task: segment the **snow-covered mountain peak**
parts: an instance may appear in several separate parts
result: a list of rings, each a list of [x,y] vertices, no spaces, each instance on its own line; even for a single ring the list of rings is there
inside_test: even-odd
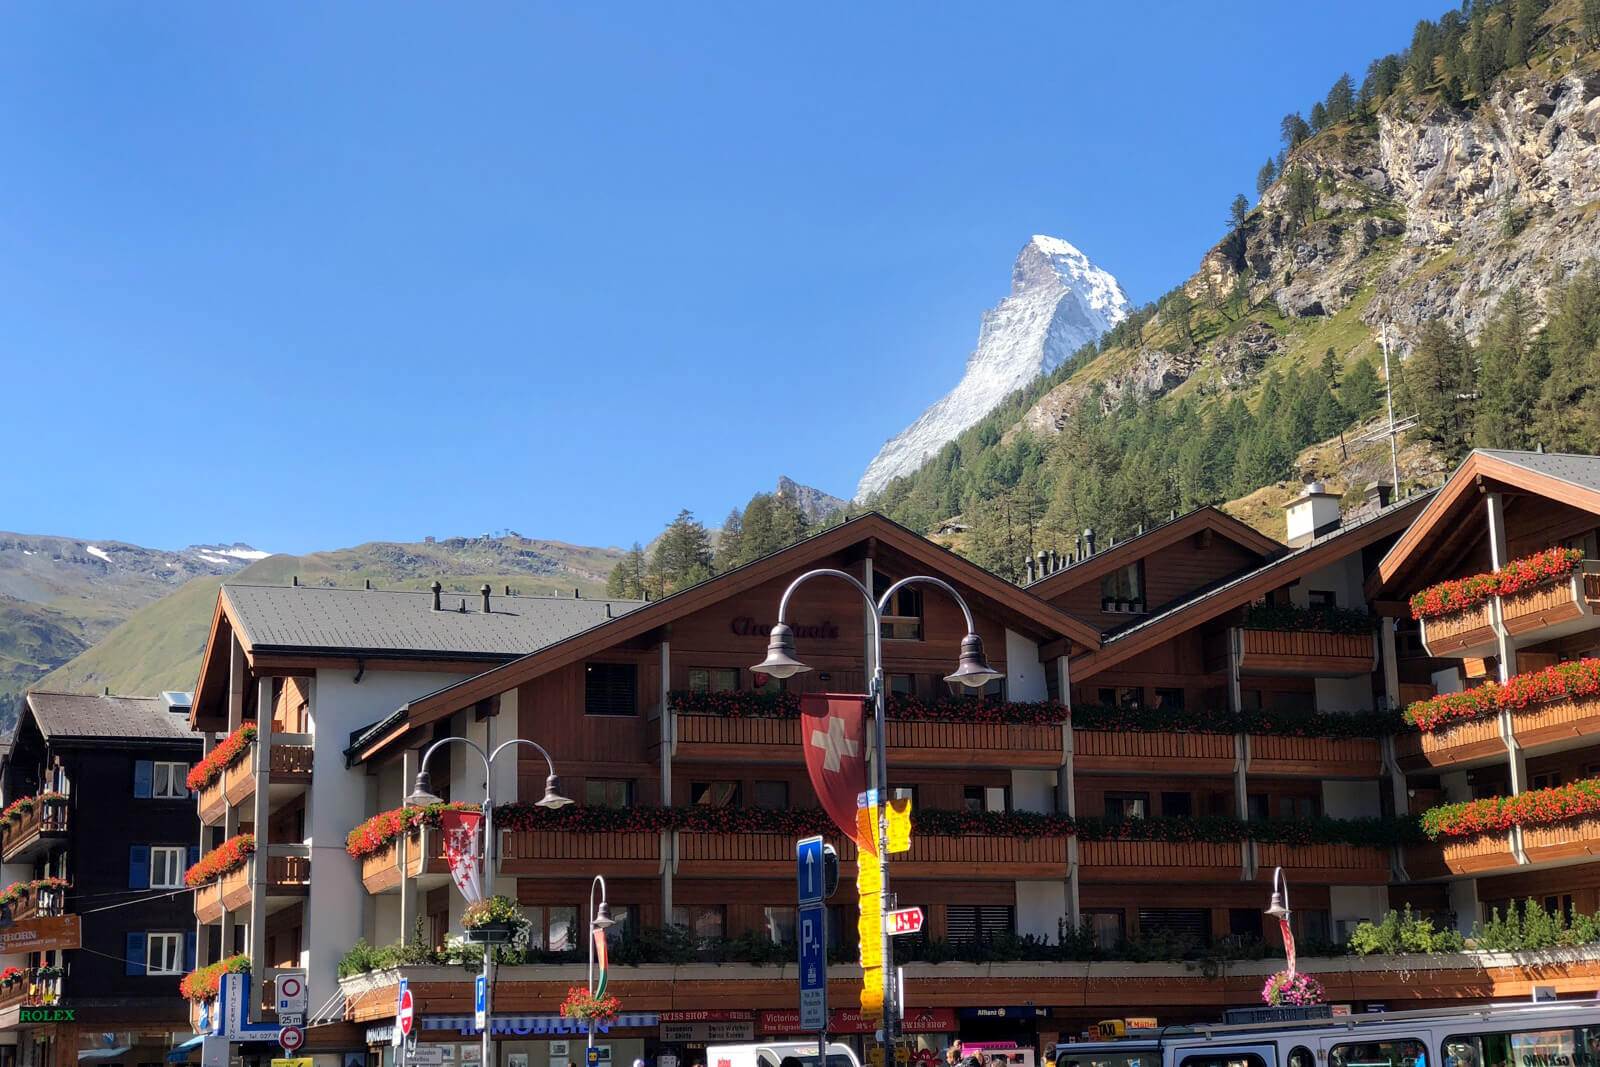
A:
[[[1129,302],[1116,280],[1065,239],[1035,234],[1020,251],[1013,266],[1011,294],[983,315],[977,347],[968,356],[966,374],[953,390],[925,411],[912,425],[887,442],[865,471],[855,497],[860,502],[884,488],[892,479],[913,473],[938,450],[988,413],[999,401],[1034,378],[1057,367],[1079,347],[1097,338],[1128,314]]]

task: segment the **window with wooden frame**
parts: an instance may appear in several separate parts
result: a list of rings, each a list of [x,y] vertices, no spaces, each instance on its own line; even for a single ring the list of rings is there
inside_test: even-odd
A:
[[[717,781],[713,782],[691,782],[691,800],[694,805],[713,807],[739,807],[741,800],[741,783],[737,781]]]
[[[1105,574],[1101,579],[1101,611],[1111,613],[1139,613],[1145,610],[1143,570],[1143,561],[1136,561]]]
[[[735,668],[717,668],[691,667],[688,671],[688,687],[691,692],[701,693],[737,691],[740,687],[740,671]]]
[[[880,618],[883,640],[922,641],[924,632],[924,603],[921,589],[914,586],[908,586],[898,590],[885,606]],[[894,581],[884,575],[874,574],[873,592],[874,598],[881,598]]]
[[[638,712],[638,669],[636,664],[595,662],[585,664],[585,714],[593,716],[635,716]]]

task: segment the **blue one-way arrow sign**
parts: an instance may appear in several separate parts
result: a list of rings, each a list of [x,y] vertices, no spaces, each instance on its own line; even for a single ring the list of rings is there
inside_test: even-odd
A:
[[[797,845],[797,869],[798,903],[802,906],[821,902],[824,896],[824,880],[823,838],[819,835],[798,840]]]

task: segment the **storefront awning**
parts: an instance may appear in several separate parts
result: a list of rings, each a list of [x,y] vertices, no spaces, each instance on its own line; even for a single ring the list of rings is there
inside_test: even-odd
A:
[[[198,1047],[203,1043],[205,1035],[197,1034],[171,1049],[165,1058],[168,1063],[183,1063],[188,1060],[190,1052]]]
[[[98,1061],[120,1059],[132,1050],[133,1046],[122,1046],[112,1048],[81,1051],[77,1052],[79,1062],[90,1061]]]
[[[586,1032],[583,1022],[552,1013],[532,1013],[528,1014],[495,1014],[491,1026],[493,1033],[509,1033],[517,1035],[552,1033],[580,1034]],[[457,1030],[464,1034],[479,1032],[473,1015],[427,1015],[422,1017],[422,1030]],[[659,1014],[654,1012],[624,1012],[608,1027],[596,1027],[597,1032],[606,1032],[615,1028],[649,1028],[659,1025]]]

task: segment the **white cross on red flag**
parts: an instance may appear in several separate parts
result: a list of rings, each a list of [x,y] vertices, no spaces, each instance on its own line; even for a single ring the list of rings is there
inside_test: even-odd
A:
[[[447,861],[451,875],[467,903],[477,903],[485,898],[480,860],[479,838],[480,812],[448,810],[441,814],[441,828]]]
[[[858,835],[856,816],[857,796],[867,789],[865,727],[867,698],[858,694],[834,694],[806,693],[800,697],[802,745],[811,782],[824,809],[842,832],[865,851],[872,852],[872,839],[862,840]]]

